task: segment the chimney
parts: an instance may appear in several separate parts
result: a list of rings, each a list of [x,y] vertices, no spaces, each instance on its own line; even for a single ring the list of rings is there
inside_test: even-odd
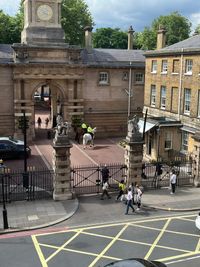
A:
[[[85,48],[89,51],[87,52],[91,52],[92,48],[92,33],[93,27],[89,26],[87,26],[84,28],[85,32]]]
[[[134,31],[131,25],[130,28],[128,30],[128,50],[132,50],[133,48],[133,35]]]
[[[164,48],[166,45],[166,32],[167,32],[165,28],[161,25],[159,25],[159,28],[157,34],[157,50],[160,49]]]

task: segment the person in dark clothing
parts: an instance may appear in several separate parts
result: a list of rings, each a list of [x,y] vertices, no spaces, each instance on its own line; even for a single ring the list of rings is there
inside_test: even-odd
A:
[[[106,165],[102,168],[101,173],[102,171],[102,185],[106,182],[108,182],[109,176],[109,170]]]

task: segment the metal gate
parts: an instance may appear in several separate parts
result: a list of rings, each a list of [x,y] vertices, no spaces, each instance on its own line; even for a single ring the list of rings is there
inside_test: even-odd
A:
[[[3,199],[2,192],[4,192],[4,198],[6,202],[16,201],[21,200],[28,200],[43,199],[52,198],[53,192],[53,170],[44,169],[40,170],[36,170],[28,171],[25,173],[21,171],[12,171],[5,169],[3,174],[1,172],[0,189],[0,202]]]
[[[86,166],[79,166],[73,167],[71,175],[71,187],[74,192],[78,195],[85,194],[94,194],[99,193],[101,192],[102,182],[101,172],[103,167],[105,166],[104,164],[100,164],[99,166],[94,165]],[[118,186],[118,182],[119,183],[121,179],[125,179],[126,175],[126,165],[118,163],[116,164],[107,164],[107,166],[109,170],[109,180],[110,190],[114,190],[119,187]]]
[[[193,162],[194,161],[180,158],[178,159],[173,160],[175,161],[166,162],[146,163],[143,165],[142,172],[142,185],[147,188],[152,188],[169,187],[170,185],[170,173],[174,170],[175,170],[177,177],[177,186],[193,185],[194,183],[194,176],[192,171],[193,167]]]

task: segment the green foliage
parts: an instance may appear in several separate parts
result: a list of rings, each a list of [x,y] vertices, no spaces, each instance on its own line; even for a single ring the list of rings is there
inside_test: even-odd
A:
[[[84,45],[84,27],[87,26],[92,26],[94,25],[93,20],[88,8],[87,4],[82,0],[63,0],[62,3],[62,18],[61,20],[62,26],[65,32],[65,39],[67,43],[75,45]]]
[[[121,32],[119,28],[111,29],[113,28],[99,28],[93,34],[93,46],[96,48],[108,48],[123,49],[127,49],[127,33],[122,31]]]
[[[200,24],[198,24],[195,30],[195,33],[200,34]]]
[[[177,12],[172,12],[172,13],[166,16],[160,16],[153,21],[151,27],[146,27],[143,32],[139,33],[137,36],[136,42],[138,46],[139,47],[143,49],[147,49],[149,50],[154,49],[156,48],[157,36],[157,31],[160,25],[164,26],[167,31],[166,36],[166,46],[168,46],[188,38],[191,30],[191,24],[188,19],[181,15]]]

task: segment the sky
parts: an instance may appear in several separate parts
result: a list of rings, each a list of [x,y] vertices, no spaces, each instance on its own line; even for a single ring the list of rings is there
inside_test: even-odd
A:
[[[182,15],[188,18],[192,25],[193,31],[199,23],[200,24],[200,0],[134,0],[84,0],[88,5],[90,11],[94,20],[95,24],[95,28],[108,27],[115,28],[119,28],[124,31],[128,29],[131,24],[136,32],[144,31],[143,30],[145,26],[150,26],[153,20],[161,15],[168,15],[172,12],[177,11]],[[20,0],[0,0],[0,8],[7,14],[11,15],[15,15],[18,10],[19,6]]]

